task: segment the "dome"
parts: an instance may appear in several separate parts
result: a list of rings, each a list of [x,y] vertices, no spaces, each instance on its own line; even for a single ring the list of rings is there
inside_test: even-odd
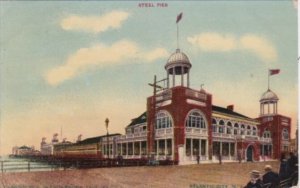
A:
[[[262,95],[262,96],[260,100],[260,102],[274,101],[278,101],[279,99],[277,95],[272,91],[269,89]]]
[[[176,52],[171,55],[168,60],[165,66],[165,69],[171,74],[173,74],[173,68],[175,68],[175,73],[176,75],[183,74],[187,73],[188,71],[191,67],[192,66],[186,54],[182,52],[180,52],[180,49],[177,49]],[[183,69],[183,73],[182,71]]]

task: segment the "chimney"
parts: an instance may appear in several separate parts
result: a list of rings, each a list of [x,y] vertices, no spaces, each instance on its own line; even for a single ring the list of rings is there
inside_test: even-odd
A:
[[[227,108],[228,110],[233,111],[234,111],[234,105],[228,105]]]

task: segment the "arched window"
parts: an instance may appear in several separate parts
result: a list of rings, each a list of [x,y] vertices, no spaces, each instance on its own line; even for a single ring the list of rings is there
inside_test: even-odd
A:
[[[203,116],[200,112],[196,111],[192,111],[191,114],[190,112],[186,121],[186,127],[203,128],[203,129],[206,128],[206,124]]]
[[[257,128],[255,127],[253,127],[253,136],[256,136],[257,134]]]
[[[218,126],[219,132],[220,133],[224,133],[224,126],[225,124],[223,120],[220,120],[219,123],[219,128]]]
[[[283,129],[282,134],[282,139],[284,140],[288,140],[289,138],[289,134],[287,129]]]
[[[247,135],[251,135],[251,128],[248,124],[247,129]]]
[[[232,127],[232,123],[231,122],[227,122],[227,134],[231,134]]]
[[[172,120],[170,115],[165,111],[160,111],[157,113],[156,120],[156,129],[159,129],[172,127]]]
[[[241,126],[240,134],[243,135],[244,135],[245,129],[245,125],[243,123]]]
[[[234,126],[234,135],[237,135],[238,133],[239,127],[238,123],[235,123]]]
[[[217,132],[217,121],[214,119],[212,119],[213,132]]]
[[[266,138],[271,138],[271,134],[269,130],[270,129],[265,129],[264,134],[263,132],[263,137]]]

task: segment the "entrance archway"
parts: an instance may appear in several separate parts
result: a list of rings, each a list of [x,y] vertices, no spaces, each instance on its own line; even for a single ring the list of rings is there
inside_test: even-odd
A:
[[[254,149],[255,148],[251,145],[249,145],[246,151],[247,162],[248,161],[253,161]]]

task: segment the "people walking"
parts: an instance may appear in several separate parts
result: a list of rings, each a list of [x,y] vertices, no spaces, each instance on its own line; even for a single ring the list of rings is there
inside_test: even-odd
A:
[[[201,163],[200,162],[200,155],[198,153],[197,158],[197,164]]]

